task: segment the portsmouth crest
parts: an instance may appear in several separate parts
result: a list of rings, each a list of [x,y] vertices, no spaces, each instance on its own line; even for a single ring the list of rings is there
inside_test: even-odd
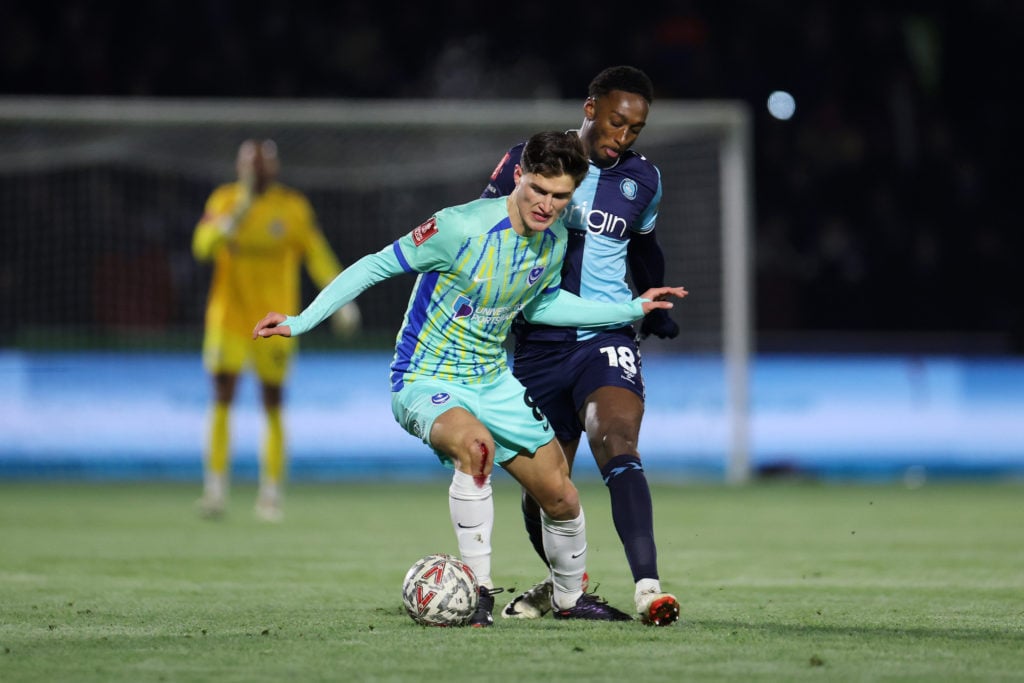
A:
[[[545,269],[545,266],[539,266],[530,270],[527,277],[528,284],[532,285],[538,280]]]
[[[470,299],[464,295],[460,295],[454,305],[454,319],[457,319],[471,316],[474,312],[474,308]]]

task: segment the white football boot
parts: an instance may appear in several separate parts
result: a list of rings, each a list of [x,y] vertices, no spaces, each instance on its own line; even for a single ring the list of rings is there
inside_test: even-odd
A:
[[[209,473],[204,478],[203,494],[196,502],[196,507],[201,517],[208,519],[218,519],[224,515],[226,508],[228,485],[226,475]]]
[[[271,523],[277,523],[283,521],[282,497],[279,485],[275,483],[263,482],[260,486],[254,509],[254,513],[258,519]]]
[[[552,599],[553,589],[552,581],[550,577],[544,581],[535,585],[512,600],[502,611],[502,616],[506,618],[533,619],[542,617],[552,611],[553,607]],[[589,574],[583,573],[582,591],[587,592],[589,585]]]
[[[670,593],[662,592],[658,581],[646,579],[637,582],[635,597],[636,610],[642,622],[647,625],[658,626],[667,626],[679,620],[680,616],[680,604],[676,597]]]

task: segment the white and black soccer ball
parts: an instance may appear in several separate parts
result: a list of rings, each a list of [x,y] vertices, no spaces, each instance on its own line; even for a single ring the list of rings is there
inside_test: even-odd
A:
[[[408,571],[403,582],[403,602],[407,612],[413,620],[422,625],[431,626],[465,626],[476,610],[478,603],[478,585],[472,570],[457,557],[447,554],[431,554],[419,559]]]

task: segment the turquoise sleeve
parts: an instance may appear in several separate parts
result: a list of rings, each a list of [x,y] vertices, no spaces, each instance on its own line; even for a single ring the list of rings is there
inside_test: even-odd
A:
[[[637,298],[624,303],[610,303],[583,299],[564,290],[560,289],[550,293],[544,293],[529,303],[522,311],[528,322],[563,327],[598,327],[612,324],[627,320],[634,320],[644,317],[642,303],[649,300]]]
[[[355,299],[361,293],[375,284],[399,274],[405,272],[396,254],[394,245],[390,245],[376,253],[366,255],[345,269],[329,283],[298,316],[289,316],[280,324],[290,326],[292,336],[297,336],[311,330],[344,305]]]

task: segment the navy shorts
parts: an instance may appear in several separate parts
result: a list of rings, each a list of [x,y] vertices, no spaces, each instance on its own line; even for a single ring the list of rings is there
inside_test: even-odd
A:
[[[513,373],[525,386],[529,394],[551,423],[558,438],[564,441],[575,439],[583,433],[584,427],[579,418],[579,412],[588,396],[596,389],[607,386],[623,387],[634,392],[643,400],[645,393],[640,353],[631,327],[620,331],[601,332],[589,339],[573,343],[559,342],[528,342],[518,345],[513,362]]]

